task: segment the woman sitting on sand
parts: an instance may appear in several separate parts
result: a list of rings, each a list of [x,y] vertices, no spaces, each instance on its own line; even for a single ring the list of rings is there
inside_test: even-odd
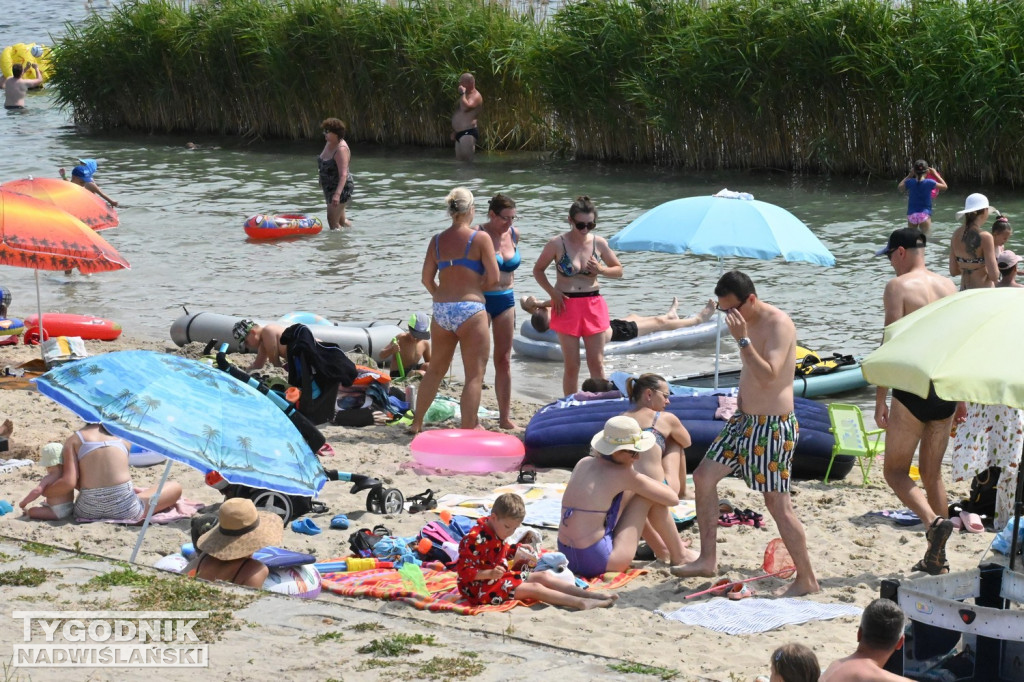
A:
[[[631,406],[623,415],[635,419],[644,431],[655,437],[655,446],[642,453],[633,468],[657,481],[663,481],[682,499],[692,499],[694,494],[686,489],[686,465],[683,450],[691,444],[690,435],[677,417],[666,409],[669,403],[669,388],[664,378],[656,374],[647,373],[635,378],[627,378],[626,387]],[[677,532],[669,508],[657,505],[651,507],[643,536],[658,558],[668,557],[671,564],[680,563],[685,548]]]
[[[144,518],[149,500],[158,491],[155,486],[136,494],[132,484],[128,461],[130,443],[112,435],[101,424],[87,424],[66,440],[63,452],[63,476],[51,486],[46,495],[60,494],[62,490],[71,491],[78,487],[79,492],[74,505],[75,519],[90,520],[115,519],[125,521],[136,521]],[[162,511],[174,505],[181,496],[182,489],[179,483],[167,481],[164,485],[154,511]]]
[[[669,507],[678,503],[678,496],[669,486],[635,470],[632,465],[643,453],[656,446],[656,438],[649,432],[642,430],[636,420],[627,416],[616,416],[607,421],[604,429],[592,439],[591,445],[597,456],[584,457],[574,468],[563,495],[557,547],[568,559],[570,568],[575,574],[585,577],[595,577],[607,571],[622,571],[627,570],[635,553],[644,524],[653,506]],[[682,561],[690,561],[690,556],[683,556]],[[673,524],[670,533],[676,534]]]
[[[461,187],[452,190],[446,198],[447,210],[452,222],[449,227],[429,240],[422,268],[421,281],[434,300],[430,332],[432,343],[431,362],[420,384],[413,421],[407,432],[416,434],[421,430],[426,412],[434,400],[442,379],[448,371],[457,345],[461,347],[465,376],[460,405],[462,428],[471,429],[478,425],[478,413],[485,371],[490,349],[490,337],[483,290],[492,289],[499,280],[499,272],[492,241],[487,234],[471,228],[475,213],[474,198],[469,190]]]
[[[265,565],[252,557],[253,553],[264,547],[279,544],[283,534],[282,518],[271,512],[258,512],[253,502],[246,498],[233,498],[223,502],[220,508],[217,525],[200,537],[195,544],[197,554],[183,572],[190,576],[212,581],[223,581],[259,589],[266,581],[269,571]]]

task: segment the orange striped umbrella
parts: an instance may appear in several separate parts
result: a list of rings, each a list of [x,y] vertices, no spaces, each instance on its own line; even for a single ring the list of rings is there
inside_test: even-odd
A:
[[[94,230],[101,230],[117,226],[119,221],[116,211],[97,195],[74,183],[54,178],[31,178],[15,180],[0,184],[0,190],[14,192],[32,197],[53,205],[69,213]]]

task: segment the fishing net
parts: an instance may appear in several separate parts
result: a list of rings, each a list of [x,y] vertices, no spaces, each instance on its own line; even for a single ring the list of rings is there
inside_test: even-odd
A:
[[[774,575],[783,579],[787,579],[793,576],[796,572],[796,568],[792,558],[781,538],[776,538],[769,542],[764,553],[763,569],[765,574]]]

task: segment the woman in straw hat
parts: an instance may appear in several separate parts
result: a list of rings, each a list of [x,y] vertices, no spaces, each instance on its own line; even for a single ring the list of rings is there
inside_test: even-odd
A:
[[[672,507],[678,503],[678,496],[669,486],[634,470],[633,464],[642,453],[655,446],[655,437],[641,428],[634,418],[619,415],[608,420],[603,430],[592,438],[591,446],[596,456],[586,457],[576,465],[564,492],[558,538],[558,550],[568,557],[570,569],[577,575],[594,577],[608,571],[622,571],[628,569],[637,547],[642,529],[652,506]]]
[[[197,554],[185,571],[189,576],[214,581],[223,581],[250,587],[260,588],[267,578],[269,571],[264,564],[252,558],[254,552],[266,546],[279,544],[283,534],[283,524],[280,517],[270,512],[258,512],[251,499],[231,498],[220,506],[218,523],[209,531],[200,537],[196,544]]]
[[[993,287],[999,280],[995,243],[992,234],[981,230],[991,211],[999,212],[991,206],[986,196],[975,192],[967,197],[964,209],[956,213],[957,217],[963,220],[963,224],[954,232],[951,239],[949,261],[949,273],[954,276],[961,275],[960,290]]]

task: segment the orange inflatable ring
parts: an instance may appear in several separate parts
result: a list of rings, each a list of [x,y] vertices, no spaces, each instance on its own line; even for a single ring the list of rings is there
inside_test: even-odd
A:
[[[252,239],[276,239],[286,237],[314,235],[319,234],[323,227],[319,218],[302,214],[284,214],[282,215],[255,215],[246,220],[243,226],[246,235]]]

